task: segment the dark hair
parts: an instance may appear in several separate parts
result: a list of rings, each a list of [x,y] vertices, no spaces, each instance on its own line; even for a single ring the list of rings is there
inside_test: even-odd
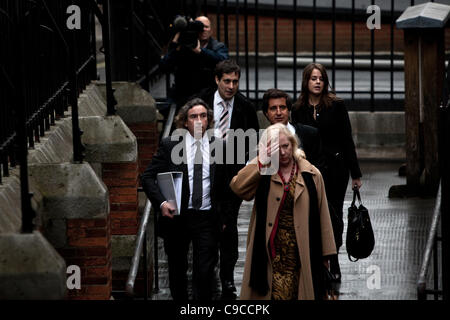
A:
[[[223,74],[233,73],[237,73],[240,79],[241,71],[239,65],[233,60],[229,59],[221,61],[216,65],[214,73],[216,77],[220,80],[222,78]]]
[[[269,100],[272,99],[285,98],[286,100],[286,105],[289,111],[291,110],[292,106],[292,100],[289,95],[285,92],[281,90],[275,88],[271,88],[266,91],[263,96],[262,105],[262,110],[264,114],[267,113],[269,105]]]
[[[178,113],[175,118],[175,124],[176,128],[184,128],[187,120],[188,115],[188,111],[195,106],[200,105],[204,106],[205,107],[207,111],[208,123],[207,129],[212,128],[214,124],[214,115],[213,111],[208,105],[205,101],[199,98],[194,98],[185,103],[186,104],[181,107]]]
[[[311,77],[311,75],[314,69],[319,70],[323,78],[324,86],[321,96],[320,101],[320,106],[330,107],[333,101],[340,100],[336,96],[333,90],[329,90],[330,86],[329,79],[325,68],[322,64],[316,63],[310,63],[304,68],[303,72],[301,92],[300,96],[294,105],[294,110],[304,107],[308,106],[309,102],[309,94],[308,83]]]

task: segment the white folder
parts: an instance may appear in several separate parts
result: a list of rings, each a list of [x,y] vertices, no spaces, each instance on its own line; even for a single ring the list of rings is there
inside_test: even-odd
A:
[[[165,172],[157,174],[157,180],[159,188],[162,194],[166,199],[170,203],[176,208],[176,212],[172,213],[175,215],[179,215],[180,213],[182,186],[183,172]]]

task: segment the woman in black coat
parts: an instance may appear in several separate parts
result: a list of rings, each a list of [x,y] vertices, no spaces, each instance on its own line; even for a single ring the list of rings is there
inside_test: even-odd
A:
[[[301,94],[294,106],[292,114],[293,121],[318,128],[326,161],[326,165],[323,174],[330,211],[337,250],[342,244],[343,222],[343,205],[350,174],[352,179],[352,188],[360,188],[362,175],[358,164],[349,116],[343,101],[333,93],[329,91],[329,80],[325,69],[321,64],[311,63],[303,70],[303,76]],[[331,261],[330,270],[340,282],[341,274],[337,254]]]

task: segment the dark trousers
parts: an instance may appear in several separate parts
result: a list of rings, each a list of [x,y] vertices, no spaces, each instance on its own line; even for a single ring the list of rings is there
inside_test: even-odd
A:
[[[238,239],[237,218],[236,220],[228,224],[221,234],[220,243],[220,278],[223,285],[226,282],[230,282],[234,284],[234,270],[236,263],[238,259]]]
[[[193,247],[193,269],[192,278],[193,296],[194,300],[212,300],[211,284],[214,278],[214,269],[217,262],[218,242],[217,236],[218,232],[218,228],[217,221],[212,212],[207,212],[188,210],[188,212],[179,216],[175,217],[168,233],[164,240],[164,245],[165,251],[168,257],[169,275],[169,284],[173,300],[188,300],[187,281],[188,257],[189,246],[192,241]]]
[[[221,232],[219,248],[220,250],[220,277],[222,285],[226,282],[231,282],[234,286],[234,269],[238,259],[239,254],[238,249],[239,242],[238,241],[238,230],[237,225],[238,215],[240,207],[242,200],[237,197],[233,195],[232,199],[230,201],[233,203],[230,214],[231,217],[228,221],[225,229]]]
[[[328,200],[335,241],[337,251],[342,246],[343,240],[342,238],[344,226],[343,217],[343,206],[349,178],[349,170],[343,166],[331,166],[331,170],[328,170],[327,174],[324,174],[324,181],[326,190],[327,200]]]

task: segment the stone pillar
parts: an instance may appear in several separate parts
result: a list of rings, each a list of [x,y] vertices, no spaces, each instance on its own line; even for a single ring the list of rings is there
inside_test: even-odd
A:
[[[137,193],[137,187],[140,183],[139,175],[143,172],[150,162],[153,155],[157,149],[159,138],[159,133],[162,129],[162,124],[158,121],[163,118],[156,109],[156,103],[149,93],[135,83],[125,82],[114,82],[113,86],[115,98],[118,102],[116,106],[117,114],[129,128],[136,138],[137,144],[137,161],[126,163],[117,158],[117,151],[113,161],[105,158],[96,170],[108,187],[110,193],[111,207],[113,262],[113,290],[123,291],[129,270],[131,259],[134,253],[137,229],[140,222],[140,215],[143,208],[145,197],[144,193]],[[106,113],[105,101],[106,92],[104,83],[96,82],[86,92],[86,106],[83,110],[85,116]],[[153,259],[152,247],[148,246],[148,268],[149,287],[152,287],[152,272]],[[139,271],[136,281],[136,293],[141,295],[143,284],[143,274]],[[153,242],[153,228],[148,235],[149,242]],[[89,157],[91,164],[98,161]],[[88,149],[97,149],[94,145]]]
[[[157,110],[155,101],[148,92],[142,89],[138,84],[129,82],[114,82],[113,85],[115,97],[117,101],[116,109],[118,117],[119,115],[136,137],[138,146],[138,156],[139,174],[141,174],[149,164],[153,155],[157,151],[159,139],[159,134],[162,129],[158,121],[162,119],[162,115]],[[96,83],[104,97],[105,95],[105,86],[101,83]]]
[[[54,249],[42,235],[39,231],[28,234],[0,234],[0,300],[55,300],[64,299],[66,292],[66,264]]]
[[[138,228],[138,220],[137,216],[138,208],[138,197],[137,193],[138,181],[137,149],[136,138],[121,119],[117,116],[102,117],[99,116],[95,117],[80,117],[80,126],[84,133],[82,137],[82,142],[86,148],[85,155],[85,160],[91,164],[99,177],[102,179],[109,191],[109,196],[111,223],[111,232],[115,235],[135,235]]]
[[[438,112],[442,97],[443,82],[445,71],[445,53],[444,28],[450,13],[450,6],[431,2],[410,7],[396,20],[397,28],[404,29],[405,45],[405,116],[406,138],[406,151],[407,161],[406,168],[407,184],[406,188],[408,194],[435,195],[439,183],[438,134]]]
[[[92,166],[109,190],[109,197],[112,241],[113,281],[113,291],[124,291],[132,257],[134,252],[136,237],[139,225],[138,191],[139,177],[137,157],[137,143],[134,135],[119,116],[109,116],[107,117],[80,117],[80,126],[83,131],[82,141],[86,148],[86,159]],[[151,276],[151,265],[148,272]]]
[[[104,184],[99,179],[89,164],[59,163],[61,164],[32,164],[29,168],[30,185],[32,191],[39,194],[42,199],[41,204],[38,209],[38,213],[42,221],[41,229],[45,236],[66,262],[67,266],[74,265],[80,268],[80,281],[81,287],[68,290],[68,299],[98,299],[107,300],[111,298],[112,284],[112,275],[111,238],[109,214],[108,192]]]

